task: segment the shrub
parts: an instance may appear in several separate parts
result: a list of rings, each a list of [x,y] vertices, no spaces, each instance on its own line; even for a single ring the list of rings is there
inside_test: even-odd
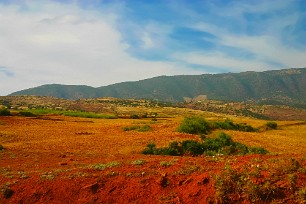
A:
[[[88,167],[89,169],[102,170],[107,169],[105,168],[110,168],[115,167],[120,165],[120,163],[118,162],[110,162],[105,164],[101,163],[90,165]]]
[[[136,130],[140,128],[140,126],[129,126],[127,127],[123,127],[123,130],[126,131]]]
[[[258,130],[247,124],[243,123],[236,124],[232,121],[228,119],[224,121],[210,122],[206,121],[205,119],[200,117],[194,116],[195,117],[191,117],[185,118],[178,128],[179,133],[180,132],[192,134],[200,134],[202,140],[204,139],[206,134],[207,134],[213,130],[218,129],[231,130],[235,130],[247,132],[254,132]]]
[[[175,141],[170,143],[168,148],[164,148],[163,150],[164,150],[163,154],[168,155],[174,156],[178,156],[183,154],[183,150],[181,144],[181,143]]]
[[[140,119],[140,117],[138,115],[134,114],[129,117],[132,119]]]
[[[244,155],[250,153],[249,150],[249,148],[245,145],[237,142],[235,146],[235,148],[236,154],[240,155]]]
[[[215,191],[215,202],[218,203],[305,203],[306,199],[306,188],[302,185],[298,185],[300,168],[299,162],[293,158],[288,159],[279,159],[273,160],[273,163],[264,163],[265,165],[269,165],[269,172],[271,173],[266,174],[267,169],[259,167],[262,165],[254,165],[254,161],[246,164],[239,169],[233,169],[228,165],[218,174],[212,175]],[[284,171],[284,167],[290,169]],[[287,195],[291,195],[288,201]]]
[[[248,150],[249,153],[252,154],[266,154],[269,152],[267,150],[261,147],[249,147]]]
[[[220,122],[222,121],[215,122],[213,123],[215,128],[218,129],[233,130],[235,130],[237,128],[235,124],[233,123],[234,122],[228,119],[224,120],[226,121]]]
[[[277,129],[277,125],[278,126],[276,122],[271,121],[266,123],[266,127],[268,127],[270,129]]]
[[[306,186],[305,186],[301,188],[297,193],[299,201],[301,201],[301,203],[306,202]]]
[[[18,113],[21,115],[27,117],[33,117],[37,116],[33,113],[28,111],[22,111]]]
[[[160,166],[167,167],[174,165],[173,164],[172,160],[171,162],[165,161],[161,161],[160,164]]]
[[[205,150],[204,147],[200,142],[192,140],[186,140],[182,142],[182,147],[184,154],[197,155],[203,154],[204,150]]]
[[[247,132],[254,132],[258,130],[247,124],[243,123],[236,124],[232,121],[228,119],[226,119],[226,120],[222,122],[223,121],[214,122],[212,123],[212,127],[214,127],[214,129],[218,129],[231,130],[235,130]]]
[[[137,125],[133,126],[123,127],[124,132],[125,131],[129,131],[134,130],[141,132],[146,132],[151,130],[152,129],[149,125],[139,126],[138,125],[136,126]]]
[[[147,161],[143,160],[139,159],[141,160],[135,160],[131,162],[131,164],[136,165],[142,165],[146,163],[146,162]]]
[[[265,154],[269,152],[263,148],[259,147],[247,147],[246,145],[236,142],[234,142],[230,136],[224,133],[220,133],[217,138],[206,138],[201,142],[194,140],[187,140],[180,142],[175,141],[170,143],[168,147],[160,148],[156,148],[156,144],[148,144],[146,148],[142,152],[143,154],[166,155],[178,156],[187,155],[193,155],[195,156],[204,154],[208,156],[212,156],[217,154],[232,155],[258,154]]]
[[[2,192],[3,196],[5,199],[9,199],[14,193],[14,191],[10,188],[10,184],[9,182],[1,186],[0,187],[0,192]]]
[[[231,197],[234,197],[240,194],[242,190],[240,185],[237,183],[241,183],[243,180],[241,176],[238,171],[229,168],[224,171],[222,171],[220,175],[215,175],[214,178],[214,185],[216,192],[216,197],[217,203],[230,203],[231,199]]]
[[[179,132],[193,134],[206,134],[210,132],[211,130],[211,128],[208,122],[203,118],[194,116],[195,117],[191,117],[185,118],[181,124],[178,129]]]
[[[4,149],[3,145],[0,144],[0,151]]]
[[[154,150],[156,149],[156,144],[154,143],[149,143],[146,148],[142,151],[142,154],[154,154]]]
[[[147,125],[143,125],[145,126],[139,126],[141,127],[137,130],[140,132],[146,132],[151,130],[152,129],[151,126]]]
[[[281,188],[277,185],[275,183],[271,183],[268,179],[263,181],[260,183],[256,183],[252,180],[252,176],[250,172],[240,172],[237,170],[232,170],[231,168],[227,168],[218,175],[214,176],[214,185],[216,192],[215,196],[218,203],[235,203],[239,201],[243,198],[251,203],[263,203],[260,201],[265,201],[264,203],[271,201],[279,196],[281,192]]]
[[[0,116],[11,116],[11,112],[7,109],[0,109]]]

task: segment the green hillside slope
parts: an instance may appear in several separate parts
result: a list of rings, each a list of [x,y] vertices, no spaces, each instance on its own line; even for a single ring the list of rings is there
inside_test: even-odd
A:
[[[249,72],[235,73],[215,74],[193,75],[167,76],[163,76],[132,82],[124,82],[102,87],[96,88],[85,86],[46,85],[13,93],[12,95],[46,95],[55,97],[76,99],[81,98],[107,97],[128,98],[141,98],[156,99],[164,101],[183,101],[183,97],[193,98],[199,95],[206,95],[208,99],[240,101],[252,100],[257,102],[283,104],[306,104],[306,68],[295,68],[289,69],[260,72]]]

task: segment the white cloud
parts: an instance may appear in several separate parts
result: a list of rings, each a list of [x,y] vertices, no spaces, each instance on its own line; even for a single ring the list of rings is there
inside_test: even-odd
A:
[[[282,67],[274,67],[274,64],[278,64],[283,66],[283,68],[298,67],[305,67],[306,63],[306,50],[296,48],[285,45],[282,41],[280,34],[284,28],[295,24],[298,18],[294,13],[292,16],[286,16],[276,19],[276,18],[267,20],[263,34],[259,35],[249,35],[231,32],[221,27],[207,23],[202,22],[192,26],[193,28],[210,33],[218,37],[216,41],[214,38],[213,42],[218,46],[225,46],[232,47],[236,49],[245,50],[245,52],[254,54],[254,58],[247,61],[241,58],[231,57],[229,53],[211,52],[208,51],[203,54],[203,58],[208,55],[214,59],[215,59],[232,64],[230,66],[220,65],[224,63],[216,61],[215,67],[218,64],[223,67],[232,67],[236,65],[240,68],[242,64],[248,65],[245,62],[250,64],[243,69],[252,69],[259,72],[262,68],[256,68],[257,65],[266,67],[266,69],[280,68]],[[201,65],[212,65],[204,60],[203,59]]]
[[[306,56],[306,51],[301,51],[286,47],[281,44],[278,40],[271,36],[256,36],[252,37],[248,36],[228,36],[222,36],[222,44],[235,47],[246,50],[253,53],[257,56],[258,60],[263,62],[268,61],[277,62],[283,64],[286,68],[293,67],[301,67],[305,66],[306,60],[305,62]]]
[[[145,49],[149,49],[154,47],[154,42],[152,38],[150,37],[148,33],[144,33],[141,39],[142,41],[142,47]]]
[[[195,53],[183,54],[177,54],[173,56],[174,58],[178,60],[182,60],[188,63],[193,64],[218,68],[222,68],[230,70],[232,72],[251,71],[249,70],[264,71],[273,68],[278,68],[270,65],[270,64],[262,62],[258,60],[254,60],[236,59],[221,52],[203,53],[205,52],[193,52]]]
[[[92,6],[81,8],[75,3],[60,3],[47,1],[26,1],[22,4],[0,4],[0,95],[5,95],[15,91],[48,83],[77,84],[84,84],[94,86],[100,86],[125,81],[138,80],[160,75],[193,74],[203,74],[202,70],[194,70],[185,66],[196,64],[236,72],[250,70],[259,71],[277,68],[276,65],[280,65],[284,68],[295,67],[305,67],[306,51],[301,48],[288,47],[282,40],[280,34],[283,29],[293,27],[299,18],[299,13],[292,12],[283,15],[275,15],[264,21],[258,21],[252,28],[264,29],[257,35],[248,35],[243,32],[233,32],[226,24],[208,22],[215,16],[208,14],[196,13],[196,11],[179,7],[176,11],[185,13],[186,21],[183,20],[170,24],[152,19],[147,19],[141,23],[125,18],[124,3],[99,4],[99,9]],[[189,27],[213,34],[217,37],[209,40],[215,45],[214,49],[203,49],[198,52],[187,53],[183,50],[174,50],[171,46],[179,44],[175,39],[171,39],[171,32],[177,27]],[[266,13],[273,9],[274,13],[289,6],[290,1],[268,3],[271,1],[262,1],[253,6],[244,2],[226,7],[218,8],[211,2],[212,12],[214,8],[218,17],[223,16],[237,20],[239,26],[246,27],[248,22],[243,18],[244,13]],[[148,61],[136,59],[127,52],[151,52],[158,53],[173,61]],[[221,48],[225,46],[245,51],[254,54],[249,60]],[[120,24],[126,24],[125,28]]]
[[[123,81],[132,80],[137,80],[163,74],[172,75],[180,73],[188,73],[187,69],[174,63],[160,62],[148,62],[135,59],[128,55],[126,51],[128,47],[121,39],[121,35],[116,29],[114,13],[98,13],[93,10],[84,10],[73,4],[61,4],[53,2],[46,3],[30,7],[31,12],[27,11],[20,11],[19,7],[14,5],[4,6],[0,6],[0,66],[5,67],[10,67],[10,71],[14,73],[14,77],[8,77],[2,74],[0,76],[1,83],[0,88],[0,95],[4,95],[18,90],[32,87],[48,83],[79,84],[84,84],[94,86],[100,86]],[[143,40],[149,47],[154,45],[149,38]]]

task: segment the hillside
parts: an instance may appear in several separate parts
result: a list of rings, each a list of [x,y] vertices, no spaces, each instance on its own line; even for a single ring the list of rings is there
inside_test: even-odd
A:
[[[39,86],[39,87],[18,91],[9,95],[37,95],[52,96],[60,98],[72,99],[105,97],[128,98],[140,98],[157,99],[163,101],[183,101],[184,97],[194,98],[199,95],[206,95],[208,99],[235,101],[245,101],[250,100],[266,104],[285,104],[298,105],[302,106],[306,105],[306,68],[291,68],[293,69],[276,70],[272,71],[258,72],[227,73],[221,74],[186,75],[174,76],[161,76],[133,82],[124,82],[102,87],[95,88],[87,86],[67,85],[60,85],[56,84]]]

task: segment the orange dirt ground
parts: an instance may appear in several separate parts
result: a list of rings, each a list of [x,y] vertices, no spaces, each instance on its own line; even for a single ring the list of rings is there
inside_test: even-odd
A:
[[[176,130],[182,118],[176,118],[158,119],[157,123],[147,119],[136,120],[128,119],[89,119],[59,116],[46,116],[38,118],[15,117],[0,117],[0,143],[6,148],[0,152],[0,199],[0,203],[216,203],[213,176],[219,173],[228,165],[238,169],[250,165],[253,161],[274,159],[282,157],[275,154],[263,156],[259,155],[221,157],[190,157],[154,156],[142,155],[141,152],[149,142],[155,142],[157,146],[166,146],[170,141],[188,139],[198,139],[198,136],[179,133]],[[152,128],[150,132],[123,131],[124,126],[149,124]],[[299,176],[297,186],[303,186],[306,182],[306,176],[302,172]],[[299,158],[303,157],[303,147],[297,147],[298,154],[294,155]],[[288,194],[288,203],[296,201]],[[242,134],[238,133],[235,137],[240,138]]]

